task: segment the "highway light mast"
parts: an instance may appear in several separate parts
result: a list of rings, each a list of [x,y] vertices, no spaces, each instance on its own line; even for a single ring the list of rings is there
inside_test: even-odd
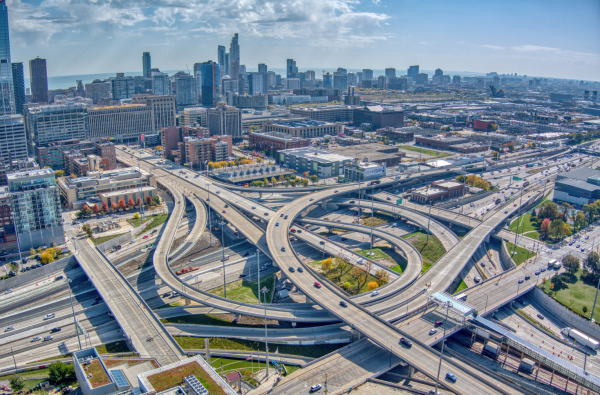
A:
[[[438,368],[437,377],[436,381],[435,394],[438,394],[439,378],[440,374],[443,355],[445,342],[446,329],[449,311],[449,308],[453,306],[451,302],[446,302],[446,305],[447,311],[444,323],[444,328],[443,333],[441,350],[439,363]]]
[[[223,272],[224,290],[224,297],[227,298],[226,291],[226,277],[225,260],[225,256],[224,235],[224,230],[225,222],[221,220],[220,224],[222,233],[222,261],[223,269],[222,267]]]

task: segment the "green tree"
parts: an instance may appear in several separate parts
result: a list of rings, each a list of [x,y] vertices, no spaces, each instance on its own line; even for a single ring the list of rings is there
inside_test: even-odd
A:
[[[550,235],[555,238],[561,237],[562,235],[562,229],[564,222],[560,219],[556,219],[551,222],[550,227]]]
[[[140,219],[140,217],[139,213],[136,212],[133,216],[134,219]]]
[[[596,252],[591,251],[587,256],[585,260],[585,264],[587,269],[591,271],[592,273],[596,274],[600,273],[600,255]]]
[[[153,199],[156,204],[156,205],[160,205],[160,198],[157,194]]]
[[[9,381],[10,386],[13,393],[17,393],[21,391],[25,388],[25,383],[21,376],[19,375],[14,375],[10,376]]]
[[[302,179],[301,182],[304,187],[307,187],[309,183],[309,180],[307,179]]]
[[[63,170],[58,170],[54,172],[55,174],[55,178],[63,177],[65,173],[65,171]]]
[[[310,181],[314,184],[312,185],[316,184],[319,180],[318,181],[318,176],[316,175],[312,175],[309,177]]]
[[[86,233],[88,237],[91,237],[93,232],[91,228],[88,224],[84,224],[86,225],[83,225],[82,230]]]
[[[572,255],[569,254],[562,259],[562,263],[564,268],[568,272],[572,274],[576,273],[578,269],[579,271],[580,265],[580,260],[576,257]]]
[[[74,373],[72,365],[68,365],[60,361],[56,361],[49,365],[48,370],[49,368],[49,377],[51,381],[55,384],[59,383],[65,378],[75,374]]]

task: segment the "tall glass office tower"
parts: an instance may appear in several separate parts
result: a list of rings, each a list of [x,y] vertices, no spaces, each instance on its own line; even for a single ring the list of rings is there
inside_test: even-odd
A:
[[[0,115],[15,114],[15,104],[11,62],[9,34],[7,3],[3,1],[0,4]]]

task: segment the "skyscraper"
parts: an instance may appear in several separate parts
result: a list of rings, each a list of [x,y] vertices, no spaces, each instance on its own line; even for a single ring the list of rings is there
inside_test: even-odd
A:
[[[149,52],[143,52],[142,63],[143,61],[143,75],[146,79],[151,77],[150,71],[151,73],[151,57]]]
[[[22,61],[18,63],[11,63],[14,95],[15,107],[15,112],[19,114],[23,114],[23,105],[25,102],[25,97],[24,74]]]
[[[296,65],[296,63],[294,59],[287,59],[286,76],[286,78],[297,78],[298,69]]]
[[[218,95],[220,83],[219,67],[217,63],[209,61],[202,63],[201,67],[202,89],[202,106],[215,108],[218,101]],[[237,40],[237,32],[234,38]]]
[[[385,71],[385,75],[386,79],[388,79],[396,77],[396,69],[394,68],[386,68]]]
[[[265,94],[267,94],[269,90],[268,75],[268,69],[266,64],[258,64],[258,73],[262,75],[262,81],[263,85],[261,91]]]
[[[0,115],[4,115],[13,114],[15,111],[15,103],[11,65],[10,46],[9,35],[8,16],[6,2],[2,1],[0,4]]]
[[[171,82],[167,73],[157,72],[152,72],[152,92],[157,95],[161,96],[170,95],[171,91]]]
[[[135,88],[134,81],[133,77],[129,76],[124,76],[124,73],[117,73],[116,77],[110,77],[111,91],[111,100],[119,100],[129,98],[131,98],[135,92]],[[32,101],[36,102],[35,100]],[[33,82],[32,85],[33,88]]]
[[[363,80],[372,80],[373,78],[373,70],[371,69],[363,69],[363,73],[362,75]]]
[[[224,70],[225,68],[225,54],[226,50],[225,46],[221,45],[219,45],[218,48],[218,55],[217,60],[218,58],[218,64],[221,70]]]
[[[225,61],[225,67],[223,71],[224,75],[228,75],[232,77],[233,79],[233,76],[231,76],[231,69],[230,54],[227,52],[224,57]]]
[[[413,66],[410,66],[408,70],[407,71],[407,76],[413,79],[413,81],[416,81],[417,77],[417,76],[419,73],[419,66],[417,65]]]
[[[238,33],[235,33],[231,40],[229,53],[230,61],[230,72],[231,72],[230,76],[234,79],[238,79],[240,60],[240,49],[238,41]],[[235,66],[234,62],[237,62]]]
[[[46,64],[46,59],[42,59],[38,57],[34,59],[29,61],[30,76],[30,80],[32,96],[32,101],[36,103],[48,103],[48,86]]]
[[[176,106],[178,111],[182,111],[186,107],[192,106],[198,104],[198,96],[195,78],[190,75],[181,75],[176,78]]]

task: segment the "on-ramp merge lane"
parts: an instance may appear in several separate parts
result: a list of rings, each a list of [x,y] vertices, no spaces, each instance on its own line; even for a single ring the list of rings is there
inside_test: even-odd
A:
[[[436,377],[439,356],[437,352],[426,345],[416,340],[411,348],[406,348],[399,344],[399,337],[407,335],[380,318],[376,317],[346,298],[347,308],[340,307],[339,302],[341,298],[338,291],[329,288],[326,284],[319,288],[315,287],[311,277],[296,272],[287,274],[294,284],[314,301],[369,338],[383,348],[387,349],[430,377]],[[331,191],[322,191],[295,200],[296,204],[280,209],[279,213],[287,215],[288,219],[283,221],[279,217],[280,227],[275,227],[275,221],[270,221],[267,230],[267,241],[274,259],[281,268],[297,265],[299,260],[291,253],[288,237],[281,237],[281,228],[288,229],[296,217],[306,206],[331,197]],[[458,378],[455,387],[459,393],[466,394],[479,393],[494,394],[515,392],[512,388],[492,377],[485,377],[462,367],[446,358],[441,371],[451,370]],[[475,247],[504,219],[503,215],[497,214],[489,219],[489,224],[482,224],[483,228],[476,235],[466,239],[465,247],[477,242]],[[464,248],[457,248],[462,242],[449,251],[449,260],[460,263],[449,266],[460,267],[469,260],[474,250],[468,251]],[[438,286],[444,283],[444,277],[449,278],[449,273],[444,270],[433,280]],[[356,188],[349,187],[339,187],[338,192],[350,192]]]

